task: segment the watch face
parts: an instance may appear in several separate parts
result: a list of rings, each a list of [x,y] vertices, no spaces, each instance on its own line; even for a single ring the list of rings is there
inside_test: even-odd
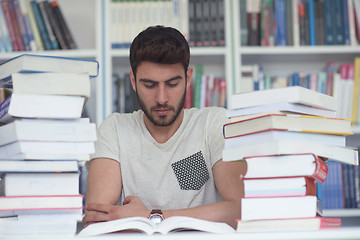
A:
[[[157,214],[153,214],[150,218],[150,219],[153,223],[157,224],[161,223],[163,219],[161,215]]]

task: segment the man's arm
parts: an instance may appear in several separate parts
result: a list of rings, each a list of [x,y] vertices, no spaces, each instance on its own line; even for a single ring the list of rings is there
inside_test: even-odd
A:
[[[225,222],[235,228],[236,227],[236,223],[235,219],[240,218],[241,206],[241,197],[243,197],[243,183],[239,175],[244,175],[246,171],[246,162],[224,162],[220,159],[213,167],[213,171],[215,183],[218,190],[223,199],[222,202],[215,203],[187,209],[167,210],[163,211],[164,217],[166,218],[172,216],[186,216],[208,220],[210,221]],[[95,204],[90,204],[94,198],[102,200],[103,196],[94,196],[92,200],[87,200],[87,211],[95,214],[88,214],[84,217],[83,222],[87,223],[112,220],[127,217],[138,216],[149,217],[150,210],[146,208],[139,198],[131,196],[128,196],[124,201],[123,206],[114,206],[115,203]],[[94,194],[102,193],[102,189],[100,185],[97,192],[93,187]],[[107,188],[105,192],[110,191]]]
[[[121,174],[120,163],[112,159],[106,158],[99,158],[91,160],[88,172],[87,183],[86,206],[95,204],[116,205],[119,199],[121,193],[122,187],[122,181]],[[96,210],[87,210],[85,207],[85,215],[84,222],[91,222],[104,221],[103,216],[106,211]],[[89,221],[86,220],[89,218]]]

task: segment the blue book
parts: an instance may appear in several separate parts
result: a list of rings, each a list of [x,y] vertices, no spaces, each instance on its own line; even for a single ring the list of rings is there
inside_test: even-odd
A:
[[[308,11],[309,29],[309,45],[313,46],[316,45],[316,32],[315,17],[314,0],[308,0]]]
[[[350,35],[349,17],[348,12],[348,1],[341,1],[342,5],[343,15],[343,22],[344,40],[344,44],[349,45],[351,44]]]
[[[333,33],[335,30],[335,25],[333,11],[332,9],[334,8],[332,1],[333,0],[326,0],[323,2],[324,6],[324,20],[325,38],[325,44],[328,45],[333,45],[335,44],[334,33]]]
[[[287,36],[286,31],[286,19],[285,4],[285,0],[275,0],[275,10],[276,30],[276,45],[279,46],[285,46],[287,45],[287,41],[286,36]]]
[[[2,4],[0,4],[0,38],[2,39],[1,43],[1,47],[7,52],[12,52],[13,50],[13,49],[10,36],[8,31],[4,14],[2,6]]]
[[[334,33],[335,35],[335,44],[338,45],[343,45],[345,44],[344,35],[344,28],[343,17],[344,19],[343,12],[343,6],[342,2],[345,2],[342,0],[332,0],[333,2],[333,13],[334,13],[333,17],[335,20],[335,25],[334,23],[335,29]]]
[[[75,58],[52,56],[45,55],[27,54],[21,54],[4,62],[0,64],[0,86],[9,79],[11,74],[18,72],[58,72],[81,73],[88,73],[90,77],[97,77],[99,70],[99,64],[96,60],[92,60]]]
[[[299,86],[300,84],[299,74],[300,73],[297,72],[293,73],[292,78],[292,84],[290,85],[295,86]]]
[[[47,50],[51,50],[52,48],[50,40],[49,35],[46,28],[43,17],[42,16],[38,3],[34,0],[30,1],[31,5],[39,30],[41,39],[44,45],[44,49]]]

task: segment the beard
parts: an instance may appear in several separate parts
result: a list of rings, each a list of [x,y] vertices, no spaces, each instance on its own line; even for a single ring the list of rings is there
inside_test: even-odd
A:
[[[160,105],[162,104],[157,104],[157,105],[150,108],[150,110],[148,109],[147,108],[143,100],[141,99],[136,90],[136,96],[140,107],[149,120],[156,126],[164,127],[171,126],[175,121],[178,117],[183,107],[185,102],[186,92],[186,87],[183,95],[179,103],[176,108],[173,107],[166,104]],[[159,119],[154,119],[156,118],[152,116],[151,112],[158,108],[167,108],[171,111],[173,111],[176,113],[170,119],[166,119],[169,117],[168,115],[164,116],[160,116]]]

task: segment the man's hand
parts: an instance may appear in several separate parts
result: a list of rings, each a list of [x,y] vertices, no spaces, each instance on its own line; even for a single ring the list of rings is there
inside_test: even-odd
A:
[[[133,196],[129,196],[125,198],[122,206],[107,204],[90,203],[86,205],[85,210],[85,215],[82,221],[86,226],[92,223],[114,220],[122,218],[139,216],[144,217],[148,217],[150,210],[148,210],[139,198]]]

